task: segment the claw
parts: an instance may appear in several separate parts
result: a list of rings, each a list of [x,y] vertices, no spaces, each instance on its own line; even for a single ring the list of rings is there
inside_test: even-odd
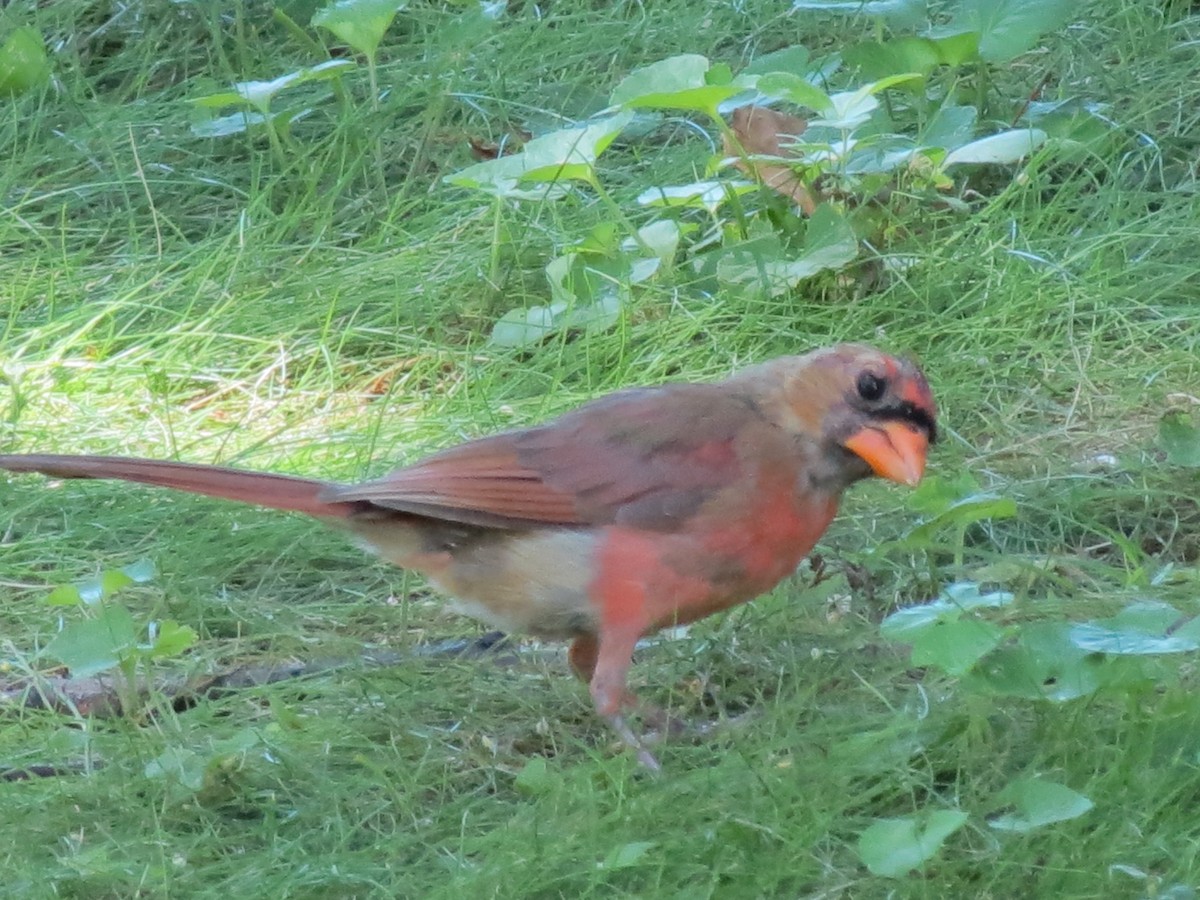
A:
[[[624,744],[634,751],[639,762],[646,769],[656,774],[661,773],[661,766],[651,752],[645,747],[643,743],[631,730],[622,715],[616,714],[605,718]]]

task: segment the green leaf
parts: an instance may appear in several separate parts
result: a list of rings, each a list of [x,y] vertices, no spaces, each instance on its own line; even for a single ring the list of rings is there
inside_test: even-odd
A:
[[[792,11],[798,11],[834,13],[844,15],[861,15],[886,21],[898,28],[915,27],[925,21],[926,11],[926,0],[793,0]]]
[[[1190,636],[1166,633],[1167,629],[1181,619],[1179,611],[1167,604],[1146,601],[1133,604],[1111,619],[1074,625],[1070,631],[1070,640],[1077,647],[1088,652],[1133,656],[1190,652],[1200,649],[1200,643]]]
[[[969,29],[955,30],[940,29],[936,34],[928,34],[924,37],[933,43],[941,63],[955,68],[966,62],[976,61],[979,57],[979,47],[981,35],[978,31]]]
[[[704,181],[685,185],[673,186],[657,186],[648,189],[638,196],[637,201],[640,205],[649,206],[696,208],[703,208],[711,215],[715,215],[719,208],[732,197],[760,190],[757,184],[747,181]]]
[[[649,852],[658,846],[655,842],[640,841],[627,843],[616,847],[609,853],[601,864],[601,868],[609,870],[616,870],[636,867]]]
[[[722,86],[727,86],[733,84],[733,76],[731,68],[727,63],[717,63],[710,66],[704,77],[705,85]]]
[[[921,866],[935,856],[947,838],[966,823],[968,816],[965,812],[950,810],[939,810],[919,818],[914,816],[878,820],[863,832],[858,843],[859,856],[874,875],[898,878]]]
[[[519,153],[476,164],[444,178],[447,183],[505,195],[520,182],[582,180],[590,183],[594,178],[594,164],[599,154],[605,150],[633,117],[633,111],[626,111],[573,127],[558,130],[530,141]]]
[[[937,110],[918,137],[919,142],[924,146],[952,150],[969,142],[973,135],[978,113],[974,106],[958,106],[946,104]]]
[[[1129,604],[1114,616],[1099,622],[1111,628],[1137,630],[1150,634],[1162,634],[1180,621],[1183,615],[1171,604],[1159,601],[1143,600]]]
[[[189,626],[182,626],[172,620],[165,620],[156,624],[151,623],[151,644],[148,650],[148,657],[153,658],[172,658],[180,655],[198,641],[198,633]]]
[[[942,475],[932,475],[925,477],[917,487],[910,493],[907,505],[914,512],[928,516],[935,516],[945,511],[955,503],[963,499],[979,492],[979,484],[969,471],[963,470],[952,478]]]
[[[1192,424],[1190,417],[1182,413],[1171,413],[1161,419],[1159,425],[1158,441],[1168,460],[1173,465],[1191,468],[1200,468],[1200,428]]]
[[[961,610],[940,598],[929,603],[917,604],[902,608],[888,615],[880,625],[881,633],[887,639],[902,642],[912,641],[938,623],[955,620],[961,616]]]
[[[398,11],[408,4],[402,0],[339,0],[319,10],[312,17],[311,24],[327,29],[356,51],[373,58],[383,37]]]
[[[45,653],[65,665],[74,677],[88,677],[115,667],[126,658],[136,645],[136,628],[131,615],[124,607],[117,605],[103,606],[97,616],[70,623],[45,647]]]
[[[218,138],[243,133],[254,127],[264,124],[268,121],[267,117],[257,111],[238,111],[227,115],[209,118],[195,122],[190,126],[190,130],[193,135],[203,138]]]
[[[1053,101],[1031,101],[1018,121],[1022,125],[1035,125],[1045,131],[1049,137],[1069,146],[1075,144],[1090,146],[1112,139],[1119,126],[1106,113],[1102,105],[1077,98],[1065,98]]]
[[[996,648],[1005,636],[1004,630],[988,622],[976,619],[961,619],[957,621],[942,621],[922,631],[912,642],[912,662],[916,665],[933,665],[952,675],[961,675],[967,672],[984,656]]]
[[[108,570],[100,574],[98,579],[80,585],[80,591],[85,603],[97,603],[111,596],[123,588],[133,583],[134,579],[121,570]]]
[[[488,342],[501,347],[520,348],[536,345],[557,329],[561,317],[566,313],[568,306],[566,302],[559,301],[551,304],[509,310],[494,325]]]
[[[132,563],[122,567],[121,571],[133,582],[138,583],[146,583],[151,581],[157,576],[156,568],[152,560],[147,558],[143,558]]]
[[[681,54],[664,59],[635,70],[619,82],[610,95],[610,105],[619,106],[648,95],[675,93],[705,86],[705,75],[710,67],[708,58],[699,54]]]
[[[848,48],[844,54],[847,64],[857,69],[863,77],[873,80],[901,73],[918,73],[925,79],[942,61],[936,42],[926,37],[907,36],[883,42],[865,42]]]
[[[37,27],[23,26],[13,30],[0,48],[0,93],[11,98],[39,87],[49,80],[51,69],[43,38]]]
[[[52,590],[45,600],[47,604],[53,606],[73,606],[82,605],[84,601],[78,586],[73,584],[61,585]]]
[[[1013,518],[1018,511],[1014,499],[989,493],[980,493],[955,501],[932,518],[910,529],[894,546],[909,548],[920,548],[932,545],[937,534],[952,527],[960,529],[971,524],[992,519]]]
[[[746,90],[746,84],[723,77],[724,70],[712,71],[708,58],[698,54],[683,54],[658,61],[634,71],[619,83],[610,95],[610,104],[628,109],[646,108],[691,110],[715,115],[717,106],[722,102]]]
[[[741,72],[742,76],[761,75],[769,72],[802,73],[807,72],[810,61],[810,54],[806,47],[799,45],[795,45],[755,57]]]
[[[809,221],[804,250],[799,257],[785,258],[777,237],[773,235],[756,238],[733,247],[720,258],[717,265],[717,277],[723,283],[736,285],[761,285],[769,296],[778,296],[791,289],[805,279],[824,271],[845,268],[858,254],[858,242],[847,220],[831,206],[824,204],[818,208]]]
[[[1064,702],[1094,694],[1105,682],[1105,663],[1103,658],[1080,649],[1070,642],[1070,623],[1054,622],[1050,623],[1029,623],[1022,627],[1015,646],[1001,648],[975,667],[964,681],[968,686],[997,695]]]
[[[545,757],[535,756],[528,760],[514,779],[514,786],[518,793],[528,796],[540,796],[549,793],[560,780],[550,770]]]
[[[986,62],[997,63],[1007,62],[1033,48],[1041,36],[1062,26],[1073,16],[1077,3],[1073,0],[959,0],[947,29],[954,32],[975,31],[980,32],[979,53]]]
[[[920,73],[903,73],[885,77],[865,85],[853,91],[839,92],[828,97],[830,108],[822,111],[822,115],[809,123],[810,127],[825,127],[841,130],[853,130],[867,121],[880,104],[876,95],[890,88],[921,79]]]
[[[948,153],[942,165],[943,169],[960,164],[1007,164],[1016,162],[1033,153],[1046,142],[1047,136],[1044,131],[1034,128],[1027,128],[1001,132],[969,143],[959,147]]]
[[[827,93],[798,74],[787,72],[771,72],[760,77],[757,82],[757,90],[770,97],[784,100],[820,113],[833,111],[833,102]]]
[[[194,792],[199,791],[203,788],[209,761],[206,757],[189,748],[171,747],[155,758],[149,761],[144,768],[144,775],[148,778],[161,778],[173,780]]]
[[[605,298],[618,296],[621,291],[627,289],[630,282],[632,259],[622,252],[610,257],[581,253],[569,253],[552,260],[545,268],[552,295],[555,300],[564,302],[577,313],[581,306],[593,304]],[[654,258],[651,263],[657,268],[659,259]]]
[[[820,204],[808,221],[804,242],[805,254],[831,253],[833,258],[844,259],[844,262],[829,264],[843,266],[857,256],[858,248],[857,238],[848,220],[837,208],[830,204]]]
[[[1009,605],[1015,598],[1011,592],[1002,591],[981,592],[977,582],[964,581],[951,584],[944,589],[941,596],[943,601],[963,611],[985,608],[999,608]]]
[[[1006,787],[999,795],[1000,799],[1015,807],[1016,813],[996,816],[988,821],[989,826],[997,830],[1024,833],[1049,824],[1078,818],[1093,808],[1094,804],[1089,798],[1058,783],[1038,778],[1016,780]]]
[[[658,219],[637,230],[640,243],[628,238],[622,243],[621,250],[632,253],[647,247],[653,251],[663,266],[669,267],[673,261],[682,235],[678,223],[665,219]],[[635,283],[645,279],[635,279]]]
[[[269,116],[271,103],[277,94],[286,89],[307,82],[332,79],[340,76],[340,70],[354,65],[350,60],[329,60],[320,64],[289,73],[269,81],[251,81],[234,83],[232,91],[222,92],[192,99],[192,103],[199,107],[215,109],[236,105],[250,106],[264,116]]]
[[[935,600],[922,604],[918,604],[900,609],[886,617],[881,624],[881,634],[891,640],[910,642],[936,624],[956,622],[964,612],[979,608],[998,608],[1010,604],[1014,598],[1013,594],[1004,591],[980,592],[978,582],[959,582],[947,586]]]

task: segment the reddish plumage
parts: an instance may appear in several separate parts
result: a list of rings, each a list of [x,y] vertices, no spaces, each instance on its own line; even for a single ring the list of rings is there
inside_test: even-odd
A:
[[[801,356],[779,358],[715,384],[675,384],[620,392],[594,401],[547,424],[457,445],[372,482],[348,485],[201,465],[109,457],[0,454],[0,468],[70,478],[114,478],[157,485],[339,520],[385,558],[425,575],[474,614],[508,629],[573,639],[570,663],[589,684],[596,707],[649,766],[655,764],[624,722],[623,712],[634,701],[625,684],[634,645],[640,636],[667,625],[690,622],[766,592],[792,571],[829,525],[843,489],[872,473],[907,483],[919,481],[935,431],[936,410],[926,379],[916,366],[865,346],[843,345]]]

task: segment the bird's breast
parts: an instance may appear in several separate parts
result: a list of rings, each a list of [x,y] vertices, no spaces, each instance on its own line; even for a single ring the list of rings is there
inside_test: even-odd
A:
[[[698,519],[679,531],[668,534],[613,527],[606,530],[598,554],[597,582],[592,593],[599,597],[638,596],[648,630],[690,622],[751,599],[767,591],[791,574],[827,528],[836,510],[836,499],[800,497],[792,489],[758,493],[757,499],[744,498],[736,510],[725,509]]]

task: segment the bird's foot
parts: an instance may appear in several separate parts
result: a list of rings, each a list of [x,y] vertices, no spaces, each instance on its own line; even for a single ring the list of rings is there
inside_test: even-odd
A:
[[[696,720],[673,715],[667,710],[653,705],[642,705],[640,711],[646,729],[642,735],[641,742],[644,746],[652,746],[667,740],[678,740],[698,742],[711,736],[720,731],[739,727],[754,715],[753,711],[748,711],[736,716],[725,718]]]
[[[617,714],[605,717],[607,721],[624,744],[634,751],[639,763],[648,770],[656,774],[661,772],[661,766],[655,757],[645,746],[645,741],[634,734],[623,715]]]
[[[701,741],[720,731],[739,727],[755,715],[752,710],[730,718],[697,721],[671,715],[667,710],[657,706],[638,701],[632,707],[638,721],[642,723],[645,729],[640,735],[635,733],[625,716],[621,714],[604,717],[623,744],[633,750],[640,764],[650,772],[661,773],[661,766],[650,748],[668,740]]]

